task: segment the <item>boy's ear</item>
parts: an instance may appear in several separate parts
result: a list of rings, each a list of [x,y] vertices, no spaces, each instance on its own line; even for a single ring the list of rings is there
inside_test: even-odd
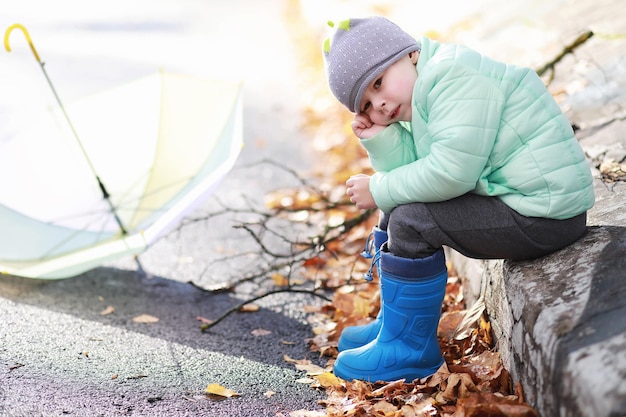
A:
[[[410,58],[412,63],[415,65],[417,64],[419,53],[418,51],[414,51],[409,53],[409,58]]]

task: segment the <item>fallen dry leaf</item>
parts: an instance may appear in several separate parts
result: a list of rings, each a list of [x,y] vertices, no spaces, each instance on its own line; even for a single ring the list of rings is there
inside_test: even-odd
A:
[[[241,312],[257,312],[260,310],[260,306],[256,304],[250,303],[244,305],[238,310]]]
[[[197,316],[197,320],[204,324],[209,324],[213,323],[213,320],[200,316]]]
[[[626,163],[619,163],[613,160],[607,160],[600,163],[599,170],[602,176],[602,178],[605,182],[626,181]]]
[[[380,415],[385,416],[394,416],[396,415],[398,410],[397,406],[393,405],[393,404],[385,400],[383,400],[375,403],[373,407],[373,410]]]
[[[252,335],[259,337],[268,335],[272,333],[271,331],[264,329],[259,329],[261,328],[253,330],[251,332]]]
[[[433,416],[437,415],[437,410],[434,405],[434,400],[429,398],[416,403],[411,402],[406,404],[401,407],[400,412],[400,417],[416,417]]]
[[[289,356],[285,354],[284,356],[283,354],[283,360],[286,362],[296,364],[309,364],[313,363],[309,360],[307,359],[302,359],[298,360],[294,359]]]
[[[326,371],[325,369],[317,365],[310,363],[303,363],[299,364],[296,364],[296,369],[303,371],[306,371],[307,376],[315,376],[324,374]]]
[[[137,316],[132,319],[133,322],[138,323],[146,324],[155,323],[159,321],[159,318],[146,314],[142,314]]]
[[[10,365],[8,369],[10,370],[8,371],[12,371],[14,370],[22,367],[26,365],[20,363],[17,363]]]
[[[278,273],[273,273],[271,277],[275,285],[280,287],[281,286],[287,286],[289,285],[289,281],[285,275]]]
[[[289,417],[326,417],[327,415],[325,412],[319,411],[297,410],[289,413]]]
[[[214,395],[227,398],[238,396],[239,396],[239,394],[232,390],[215,383],[210,383],[207,387],[205,391],[208,394]]]
[[[107,315],[111,314],[115,312],[115,308],[114,307],[109,305],[105,309],[100,312],[100,315]]]
[[[304,377],[305,378],[300,378],[295,381],[297,383],[307,384],[311,384],[315,382],[316,380],[312,378]]]
[[[480,393],[476,392],[465,398],[460,398],[457,402],[457,409],[462,410],[465,417],[480,417],[484,416],[503,417],[539,417],[538,412],[527,404],[519,403],[516,398],[498,395],[490,393]]]
[[[454,373],[450,375],[447,381],[447,387],[443,393],[443,397],[449,400],[454,400],[458,398],[462,398],[467,397],[473,392],[477,392],[478,390],[472,379],[470,375],[465,373]]]
[[[404,386],[405,380],[406,379],[401,379],[396,381],[390,382],[383,386],[373,391],[369,394],[368,395],[373,398],[376,397],[383,395],[388,392],[393,391]]]
[[[323,373],[316,376],[316,378],[321,386],[324,387],[335,387],[339,385],[341,385],[341,380],[334,375],[333,373],[329,372],[323,372]]]

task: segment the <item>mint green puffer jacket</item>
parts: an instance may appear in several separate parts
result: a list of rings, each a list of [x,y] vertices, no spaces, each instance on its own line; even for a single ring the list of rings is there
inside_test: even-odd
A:
[[[443,44],[425,37],[421,39],[422,47],[417,65],[418,78],[413,91],[412,123],[394,123],[375,136],[361,141],[368,152],[375,173],[370,182],[370,190],[378,208],[388,213],[396,206],[413,202],[436,202],[448,200],[469,192],[498,198],[524,216],[566,219],[582,213],[594,205],[594,196],[591,172],[582,150],[568,121],[534,70],[495,61],[461,45]]]

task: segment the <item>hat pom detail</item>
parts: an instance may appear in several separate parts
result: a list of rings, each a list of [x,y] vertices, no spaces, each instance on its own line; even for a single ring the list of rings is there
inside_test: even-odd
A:
[[[330,52],[330,38],[326,38],[323,43],[323,51],[326,55],[327,54]]]
[[[351,21],[350,19],[346,19],[339,22],[338,29],[347,30],[349,30],[351,25]]]

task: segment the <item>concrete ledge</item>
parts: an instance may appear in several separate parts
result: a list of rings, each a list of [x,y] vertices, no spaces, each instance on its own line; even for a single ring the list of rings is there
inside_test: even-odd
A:
[[[478,296],[483,281],[487,310],[503,361],[515,381],[521,381],[528,402],[538,409],[542,416],[560,416],[611,417],[626,416],[626,188],[623,182],[604,184],[596,171],[596,205],[589,213],[589,231],[578,242],[558,252],[536,260],[523,262],[470,260],[457,253],[449,252],[449,257],[461,276],[466,278],[466,297],[470,305]],[[618,135],[625,127],[623,122],[597,133],[604,140]],[[595,147],[600,141],[591,140]],[[621,146],[606,147],[614,150]]]

